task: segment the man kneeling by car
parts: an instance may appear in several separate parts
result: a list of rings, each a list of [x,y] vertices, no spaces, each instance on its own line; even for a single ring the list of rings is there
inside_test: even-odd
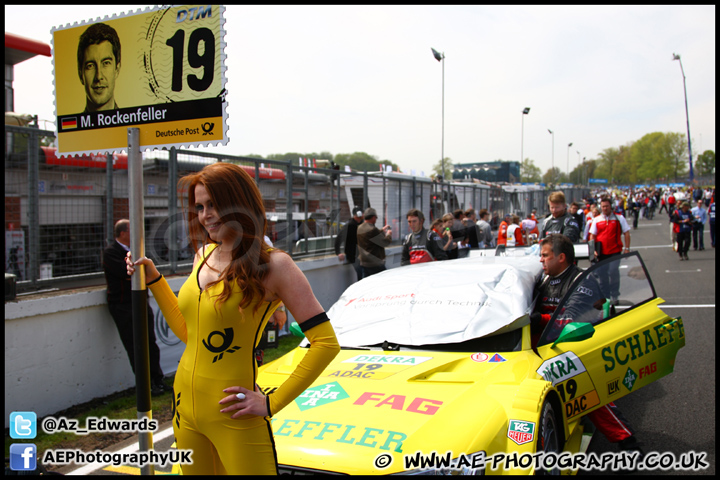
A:
[[[534,296],[536,300],[535,311],[530,315],[533,348],[535,348],[542,332],[550,320],[559,303],[575,280],[584,271],[575,265],[574,247],[571,241],[565,236],[561,234],[550,234],[540,242],[540,261],[543,266],[544,275],[536,286]],[[615,404],[612,402],[586,415],[600,432],[601,431],[611,443],[617,443],[620,450],[637,451],[644,455],[636,438],[632,427]]]

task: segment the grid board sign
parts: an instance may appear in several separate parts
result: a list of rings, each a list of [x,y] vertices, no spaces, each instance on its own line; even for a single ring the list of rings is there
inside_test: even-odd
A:
[[[150,8],[52,29],[53,66],[58,149],[58,155],[91,154],[127,150],[127,128],[132,127],[140,129],[140,149],[218,145],[227,144],[227,120],[225,96],[224,7],[215,5]]]

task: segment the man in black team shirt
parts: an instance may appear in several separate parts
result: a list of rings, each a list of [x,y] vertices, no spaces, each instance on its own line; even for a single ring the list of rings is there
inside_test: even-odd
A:
[[[428,230],[423,227],[424,219],[423,213],[418,209],[410,209],[406,215],[408,225],[411,231],[404,240],[401,258],[401,266],[440,260],[448,260],[447,252],[442,247],[443,242],[434,230]]]
[[[545,238],[549,234],[557,233],[562,234],[569,238],[571,242],[576,243],[580,241],[580,226],[573,215],[568,212],[565,196],[561,191],[551,192],[548,198],[548,203],[551,214],[543,222],[541,230],[541,238]]]

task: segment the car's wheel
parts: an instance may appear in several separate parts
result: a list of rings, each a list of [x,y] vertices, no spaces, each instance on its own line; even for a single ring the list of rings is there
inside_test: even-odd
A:
[[[542,407],[537,438],[537,451],[559,453],[561,450],[560,439],[562,434],[559,430],[560,425],[558,421],[551,403],[546,399]],[[535,474],[542,475],[559,475],[560,471],[557,467],[551,470],[537,469]]]

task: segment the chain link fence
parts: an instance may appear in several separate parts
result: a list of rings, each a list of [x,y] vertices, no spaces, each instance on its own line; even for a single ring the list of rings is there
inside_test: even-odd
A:
[[[237,163],[256,180],[264,201],[268,223],[267,235],[274,244],[297,259],[334,254],[334,241],[340,229],[351,217],[351,209],[374,207],[378,213],[378,224],[392,226],[394,244],[399,244],[409,231],[405,215],[410,208],[418,208],[425,214],[426,228],[433,219],[458,209],[487,209],[501,219],[505,211],[524,216],[536,207],[539,216],[547,213],[547,192],[535,186],[505,186],[471,183],[436,183],[427,178],[387,172],[349,172],[314,166],[300,158],[297,164],[195,151],[170,149],[143,154],[145,252],[165,275],[190,272],[194,253],[187,239],[187,227],[182,208],[183,193],[177,190],[178,180],[185,175],[201,170],[205,165],[220,161]],[[6,125],[5,186],[5,271],[16,275],[18,292],[52,288],[70,288],[103,284],[102,251],[113,240],[114,222],[129,216],[127,154],[89,155],[70,158],[58,158],[52,144],[54,132],[32,128]],[[568,201],[580,200],[590,192],[588,188],[564,189]]]

